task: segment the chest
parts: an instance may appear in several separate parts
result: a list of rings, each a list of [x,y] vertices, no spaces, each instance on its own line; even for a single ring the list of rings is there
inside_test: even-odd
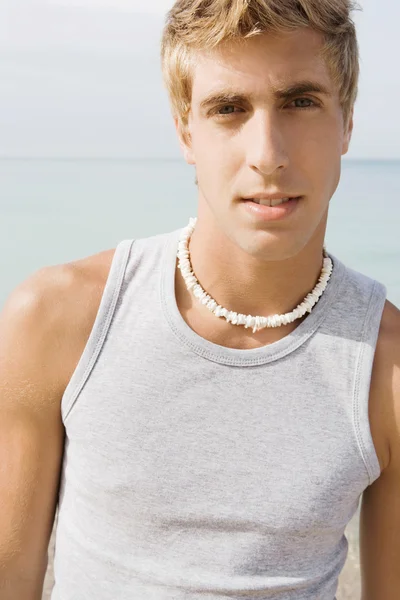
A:
[[[101,376],[89,379],[67,424],[67,444],[64,470],[66,497],[82,498],[76,504],[85,512],[79,518],[89,523],[92,511],[100,512],[113,530],[133,518],[163,528],[176,519],[183,523],[205,522],[211,528],[222,522],[229,528],[238,520],[259,531],[285,530],[292,534],[301,528],[303,533],[341,527],[354,512],[359,495],[369,482],[354,435],[347,383],[342,379],[332,386],[316,360],[299,387],[303,360],[297,365],[291,360],[292,371],[290,376],[284,364],[266,365],[244,371],[206,362],[203,370],[199,370],[197,361],[187,362],[184,370],[177,367],[172,374],[159,356],[152,360],[159,368],[157,378],[149,376],[148,369],[135,368],[128,377],[121,360],[112,380],[102,369]]]

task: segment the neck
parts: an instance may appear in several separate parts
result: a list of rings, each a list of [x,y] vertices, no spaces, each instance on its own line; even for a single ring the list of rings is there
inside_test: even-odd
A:
[[[252,256],[233,243],[225,234],[198,219],[197,223],[189,244],[191,264],[194,272],[203,289],[223,307],[236,312],[256,316],[266,316],[291,312],[315,286],[320,276],[323,262],[323,243],[326,226],[326,221],[317,233],[299,253],[285,260],[268,261]]]

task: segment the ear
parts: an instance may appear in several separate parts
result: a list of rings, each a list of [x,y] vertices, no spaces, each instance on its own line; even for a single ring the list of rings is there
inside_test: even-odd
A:
[[[189,126],[185,127],[177,117],[174,117],[174,122],[176,130],[178,136],[179,144],[186,162],[191,165],[195,165],[195,162],[192,148],[190,131]]]
[[[350,114],[347,127],[344,133],[343,143],[342,148],[342,155],[344,155],[348,152],[351,139],[353,130],[354,123],[353,119],[354,111],[354,107],[353,107]]]

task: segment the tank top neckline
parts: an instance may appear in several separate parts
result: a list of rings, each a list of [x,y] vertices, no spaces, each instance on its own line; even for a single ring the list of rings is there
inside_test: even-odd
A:
[[[345,265],[329,252],[329,255],[333,262],[333,271],[325,291],[311,312],[298,326],[295,330],[279,340],[270,344],[254,349],[243,349],[229,348],[210,341],[197,334],[186,322],[182,316],[177,305],[175,290],[175,280],[176,258],[179,237],[183,227],[170,233],[167,237],[166,249],[163,255],[160,282],[160,296],[164,314],[173,332],[180,342],[202,357],[211,361],[225,365],[240,366],[256,366],[277,360],[291,353],[303,344],[318,328],[326,317],[339,292],[345,272]]]

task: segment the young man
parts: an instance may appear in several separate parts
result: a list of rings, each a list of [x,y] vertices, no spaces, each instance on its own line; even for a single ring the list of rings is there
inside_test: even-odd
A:
[[[341,157],[347,152],[351,137],[358,76],[357,42],[348,0],[178,0],[168,15],[162,45],[163,71],[185,160],[196,167],[198,189],[198,220],[179,230],[139,240],[123,240],[116,248],[72,263],[41,269],[12,292],[0,318],[0,600],[40,600],[54,510],[59,504],[53,600],[202,599],[334,600],[348,548],[344,532],[362,497],[361,548],[363,600],[397,600],[400,596],[400,316],[380,283],[350,269],[323,249],[329,204],[339,182]],[[269,201],[291,199],[273,207]]]

